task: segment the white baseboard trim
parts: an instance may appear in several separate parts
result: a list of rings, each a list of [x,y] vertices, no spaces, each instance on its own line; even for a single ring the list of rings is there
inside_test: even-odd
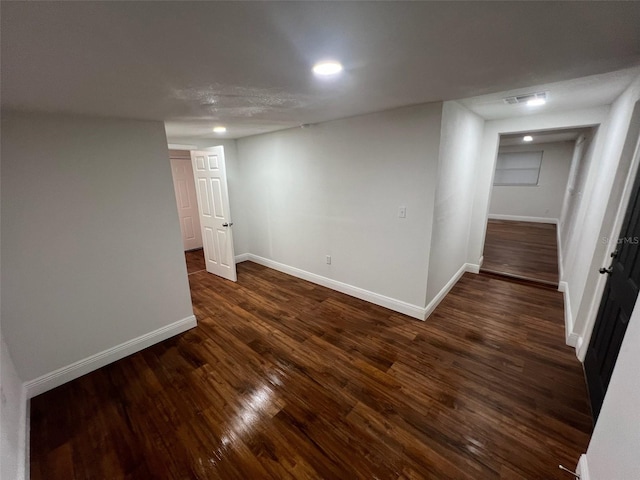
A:
[[[580,475],[580,480],[591,480],[588,464],[588,460],[586,454],[582,454],[579,459],[578,464],[576,469],[576,473]]]
[[[525,222],[542,223],[557,224],[559,223],[558,219],[554,218],[541,217],[525,216],[510,215],[494,214],[489,214],[488,219],[500,220],[517,221]]]
[[[558,291],[563,292],[564,304],[565,330],[565,340],[566,344],[572,347],[576,348],[579,340],[579,335],[573,332],[573,326],[574,324],[570,304],[570,300],[569,287],[567,281],[561,281],[558,285]]]
[[[326,287],[389,309],[421,320],[425,318],[425,308],[395,299],[338,281],[293,267],[268,259],[252,254],[247,254],[248,260],[256,263],[310,282]]]
[[[238,263],[239,263],[250,260],[249,259],[249,255],[251,254],[245,253],[244,254],[240,254],[235,256],[235,262]]]
[[[572,347],[575,349],[577,349],[581,339],[578,335],[572,332],[567,336],[566,343],[567,345]]]
[[[581,363],[584,363],[586,355],[588,344],[584,344],[585,338],[584,336],[578,336],[575,347],[576,349],[576,355],[578,359]]]
[[[483,257],[481,257],[479,264],[475,264],[467,263],[465,264],[466,272],[477,274],[479,274],[483,259]]]
[[[476,265],[465,263],[460,268],[441,290],[429,303],[426,308],[423,320],[426,320],[433,312],[439,304],[446,296],[453,287],[463,275],[465,272],[472,271]],[[471,272],[474,273],[479,273],[477,272]]]
[[[561,245],[560,224],[559,220],[556,224],[556,238],[557,242],[558,266],[558,277],[560,281],[564,278],[563,271],[563,254]]]
[[[152,345],[197,326],[196,316],[192,315],[183,319],[108,349],[67,366],[63,367],[25,383],[26,397],[29,399],[106,365],[139,351]]]

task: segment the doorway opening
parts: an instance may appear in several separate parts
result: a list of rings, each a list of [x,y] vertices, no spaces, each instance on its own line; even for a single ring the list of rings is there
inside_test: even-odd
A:
[[[532,282],[557,289],[561,274],[561,229],[565,228],[564,219],[573,215],[579,196],[584,188],[591,154],[591,144],[596,129],[591,127],[580,127],[531,132],[521,132],[500,135],[499,145],[492,188],[481,271]]]
[[[169,150],[173,181],[187,270],[188,274],[198,273],[204,270],[232,281],[237,280],[233,242],[232,225],[229,201],[224,150],[223,146],[215,146],[204,151],[190,150]]]

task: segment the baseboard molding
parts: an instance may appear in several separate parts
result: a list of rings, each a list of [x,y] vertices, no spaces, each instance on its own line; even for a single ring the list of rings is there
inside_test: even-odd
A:
[[[235,256],[235,262],[238,263],[239,263],[250,260],[249,259],[249,255],[251,254],[245,253],[244,254],[240,254]]]
[[[477,274],[479,274],[483,259],[483,257],[481,257],[479,264],[475,264],[467,263],[465,265],[466,272]]]
[[[564,277],[563,272],[563,256],[561,240],[560,229],[560,224],[559,220],[556,224],[556,234],[558,261],[558,277],[561,282]]]
[[[588,344],[584,343],[585,337],[581,336],[579,336],[576,343],[576,355],[578,359],[581,363],[584,363],[587,351]]]
[[[576,469],[576,473],[580,475],[580,480],[590,480],[591,478],[588,465],[588,460],[586,454],[581,455]]]
[[[558,219],[554,218],[541,217],[525,216],[507,215],[497,214],[489,214],[487,219],[499,220],[516,221],[525,222],[540,223],[557,224],[559,223]]]
[[[425,308],[385,296],[357,287],[335,280],[312,273],[252,254],[247,254],[247,260],[302,279],[346,294],[412,317],[417,319],[424,320],[425,316]]]
[[[579,335],[573,332],[573,326],[574,324],[570,304],[570,297],[569,286],[567,282],[561,281],[558,285],[558,291],[563,292],[564,306],[565,328],[565,341],[567,345],[576,348],[579,340]]]
[[[572,332],[569,334],[566,339],[566,343],[567,345],[572,347],[577,350],[579,344],[581,340],[579,336]]]
[[[423,320],[426,320],[435,310],[440,303],[446,296],[453,287],[464,274],[466,272],[479,273],[472,271],[478,266],[465,263],[460,268],[441,290],[431,301],[426,307]]]
[[[152,345],[197,326],[196,317],[192,315],[183,319],[141,336],[61,368],[30,381],[25,382],[26,398],[29,399],[106,365],[139,351]]]

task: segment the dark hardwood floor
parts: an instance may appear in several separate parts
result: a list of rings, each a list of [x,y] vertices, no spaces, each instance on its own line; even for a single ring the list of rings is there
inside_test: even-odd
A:
[[[185,251],[185,256],[188,274],[195,273],[206,269],[206,265],[205,263],[203,249],[196,249],[196,250]]]
[[[560,292],[483,275],[465,274],[425,323],[249,262],[238,264],[238,283],[231,283],[203,271],[189,275],[198,327],[32,399],[31,406],[31,479],[282,479],[291,478],[358,479],[568,479],[558,468],[559,463],[572,467],[588,445],[591,422],[581,367],[571,348],[564,345],[562,298]]]
[[[482,271],[494,273],[552,285],[558,287],[558,257],[557,248],[556,225],[551,224],[498,220],[489,219],[487,226]]]

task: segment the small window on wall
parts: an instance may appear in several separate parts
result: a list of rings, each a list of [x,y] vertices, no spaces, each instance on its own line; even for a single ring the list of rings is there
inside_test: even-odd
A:
[[[533,151],[531,152],[521,152],[499,153],[497,159],[494,180],[494,185],[499,186],[537,186],[538,182],[543,152],[541,151]]]

